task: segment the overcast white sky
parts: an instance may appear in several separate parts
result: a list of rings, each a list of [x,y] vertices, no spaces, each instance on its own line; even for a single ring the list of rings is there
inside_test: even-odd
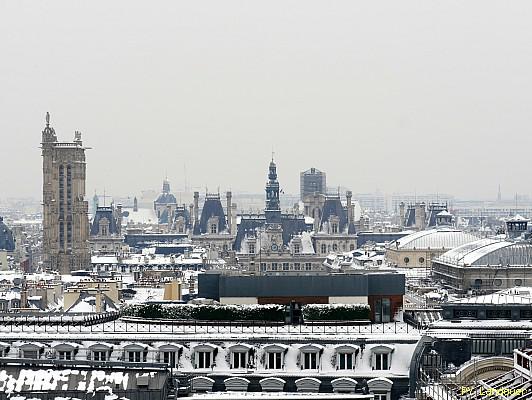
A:
[[[348,186],[356,192],[402,192],[406,191],[450,193],[460,197],[495,197],[499,182],[506,198],[516,193],[530,193],[530,156],[532,141],[532,2],[528,1],[282,1],[209,1],[10,1],[0,0],[0,159],[0,196],[41,196],[40,136],[47,110],[60,140],[71,140],[75,129],[82,131],[85,144],[93,149],[87,152],[88,169],[87,192],[102,191],[130,195],[146,188],[159,188],[166,170],[174,188],[183,187],[185,163],[190,186],[262,192],[273,146],[284,192],[298,193],[299,172],[313,166],[327,172],[329,184]]]

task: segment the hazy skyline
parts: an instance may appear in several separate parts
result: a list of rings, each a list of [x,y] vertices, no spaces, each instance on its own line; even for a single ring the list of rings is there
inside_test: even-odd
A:
[[[496,199],[499,183],[506,199],[517,193],[530,193],[528,167],[531,158],[532,52],[532,3],[524,1],[368,2],[219,1],[209,2],[82,2],[74,1],[36,2],[0,1],[0,114],[3,118],[0,144],[3,167],[0,176],[1,196],[41,196],[42,162],[39,147],[45,114],[48,110],[59,140],[72,140],[75,130],[81,130],[87,150],[87,196],[104,190],[115,195],[133,195],[147,188],[159,188],[166,173],[176,189],[184,184],[184,164],[189,187],[256,192],[262,192],[273,148],[281,184],[286,193],[299,193],[299,172],[314,167],[326,172],[329,185],[343,185],[357,192],[414,192],[447,193],[460,197]]]

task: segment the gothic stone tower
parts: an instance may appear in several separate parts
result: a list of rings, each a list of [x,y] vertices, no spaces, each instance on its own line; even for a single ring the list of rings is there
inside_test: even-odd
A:
[[[55,131],[50,125],[50,115],[46,113],[46,126],[42,133],[42,141],[41,145],[43,161],[43,242],[44,264],[45,268],[63,273],[68,273],[73,270],[84,269],[90,265],[90,257],[88,239],[89,233],[88,210],[88,203],[85,199],[85,182],[86,176],[85,149],[82,145],[81,132],[75,132],[74,141],[66,143],[58,142]]]

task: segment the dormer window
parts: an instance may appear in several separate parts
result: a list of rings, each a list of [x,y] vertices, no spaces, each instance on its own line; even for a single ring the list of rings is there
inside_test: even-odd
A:
[[[377,370],[389,370],[391,366],[392,353],[394,349],[392,346],[384,345],[379,345],[371,349],[372,353],[372,369]]]
[[[97,343],[89,347],[89,350],[88,359],[92,359],[94,361],[108,361],[112,350],[112,346],[107,344],[101,343]]]
[[[242,369],[248,367],[249,359],[249,355],[250,347],[246,345],[236,345],[230,347],[230,357],[231,362],[230,365],[232,369]]]
[[[283,345],[279,345],[275,344],[276,345],[269,345],[265,347],[265,369],[282,369],[284,365],[284,354],[287,349],[287,347]]]
[[[336,348],[337,356],[337,369],[342,370],[350,370],[354,369],[356,362],[356,357],[359,351],[359,347],[354,345],[341,345]]]
[[[159,361],[164,363],[168,365],[169,367],[174,368],[178,366],[180,347],[171,344],[167,344],[159,347]]]
[[[320,357],[323,347],[319,345],[307,345],[300,348],[301,354],[301,368],[307,370],[318,370],[320,363]]]
[[[208,219],[207,224],[208,228],[208,232],[211,234],[217,234],[219,231],[218,226],[219,228],[218,217],[214,216],[213,216]]]
[[[125,353],[125,360],[129,362],[147,362],[147,355],[148,351],[147,346],[139,344],[131,344],[133,345],[128,345],[124,347]]]
[[[294,252],[295,254],[299,254],[300,252],[300,247],[299,243],[295,243],[294,246]]]
[[[44,347],[42,344],[38,343],[26,343],[20,346],[20,348],[22,358],[35,359],[39,359],[42,353],[43,353]]]
[[[100,236],[108,236],[109,234],[109,227],[110,223],[108,219],[104,217],[100,219],[99,224],[100,232]]]
[[[391,400],[391,391],[393,383],[390,379],[384,378],[374,378],[367,381],[368,388],[371,394],[373,394],[375,400]]]
[[[249,252],[250,254],[254,254],[255,252],[255,244],[253,243],[249,243]]]
[[[338,232],[338,224],[334,223],[331,226],[331,233],[333,234],[337,234]]]
[[[217,346],[207,344],[197,346],[194,350],[194,365],[196,369],[204,369],[213,367],[214,361],[214,352]]]
[[[60,360],[73,360],[75,355],[75,352],[78,346],[75,344],[62,343],[55,346],[54,345],[54,349],[56,353],[56,358]]]

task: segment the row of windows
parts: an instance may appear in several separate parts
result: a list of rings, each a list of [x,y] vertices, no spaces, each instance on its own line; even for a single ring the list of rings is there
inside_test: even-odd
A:
[[[301,270],[309,271],[313,270],[313,263],[261,263],[260,267],[261,271],[303,271]]]
[[[339,247],[337,243],[333,243],[332,245],[322,244],[321,245],[321,254],[325,254],[329,253],[333,250],[335,252],[339,250]],[[349,246],[349,251],[353,251],[355,250],[355,246],[352,242]],[[342,246],[342,251],[347,251],[347,247],[345,243]]]
[[[137,347],[130,350],[123,350],[114,360],[139,363],[152,361],[165,363],[174,368],[179,367],[180,348],[151,352],[156,354],[148,356],[149,350]],[[60,360],[75,360],[79,350],[73,347],[61,348],[59,350],[45,353],[43,348],[32,347],[21,350],[19,354],[23,358],[27,359],[54,358]],[[195,369],[209,369],[214,368],[217,348],[208,346],[199,346],[202,348],[192,352],[192,364]],[[254,368],[254,358],[251,350],[235,350],[230,352],[230,369],[239,369]],[[300,351],[298,366],[303,370],[318,370],[322,361],[322,352],[317,350]],[[284,369],[286,350],[281,348],[266,351],[263,359],[264,369],[279,370]],[[355,368],[359,350],[354,348],[349,351],[344,350],[336,352],[335,368],[339,370],[351,370]],[[391,351],[377,351],[372,353],[371,362],[372,370],[389,370],[391,365]],[[97,348],[87,352],[86,359],[96,361],[109,361],[113,352],[111,348]],[[5,348],[1,355],[6,356]]]
[[[472,343],[472,354],[498,354],[497,345],[497,339],[474,339]],[[503,354],[511,354],[515,348],[520,348],[525,347],[526,343],[526,339],[502,339],[500,342],[500,352]]]

